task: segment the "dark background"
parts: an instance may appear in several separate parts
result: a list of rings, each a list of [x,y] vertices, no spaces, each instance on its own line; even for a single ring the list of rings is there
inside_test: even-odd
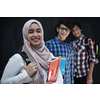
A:
[[[30,19],[35,19],[39,20],[42,24],[44,29],[44,40],[46,41],[55,37],[56,36],[55,29],[56,23],[63,17],[0,17],[0,35],[1,33],[0,40],[0,48],[1,46],[0,53],[0,78],[2,75],[2,71],[3,73],[4,68],[10,57],[18,51],[21,50],[21,46],[23,45],[22,32],[22,28],[25,22]],[[72,22],[74,22],[76,21],[81,23],[83,29],[83,33],[85,36],[92,37],[96,42],[96,43],[100,45],[99,36],[100,38],[100,17],[65,17],[68,19]],[[95,66],[93,74],[94,83],[97,84],[99,84],[100,82],[100,64],[97,66]],[[68,38],[67,37],[66,42],[68,42],[68,43],[74,39],[74,37],[71,33]]]

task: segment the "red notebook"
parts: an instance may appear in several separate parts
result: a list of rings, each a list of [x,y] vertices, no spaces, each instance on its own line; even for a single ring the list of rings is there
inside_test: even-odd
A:
[[[47,82],[55,82],[56,80],[57,75],[60,63],[61,57],[60,57],[55,60],[51,61],[49,65],[49,69],[48,73]]]

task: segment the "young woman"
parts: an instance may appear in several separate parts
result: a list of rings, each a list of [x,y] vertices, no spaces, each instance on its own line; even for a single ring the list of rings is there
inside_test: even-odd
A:
[[[18,54],[16,54],[10,58],[5,68],[3,75],[1,79],[1,83],[4,84],[21,84],[25,83],[32,84],[52,84],[52,82],[47,82],[47,76],[49,67],[49,63],[52,59],[52,56],[48,49],[45,46],[45,44],[43,38],[44,33],[43,30],[41,23],[38,21],[33,19],[28,21],[24,24],[23,31],[22,30],[23,36],[24,44],[22,48],[23,51],[26,52],[26,53],[31,61],[32,62],[27,65],[26,64],[22,57]],[[59,69],[57,76],[55,84],[62,84],[63,82],[62,76],[60,71]]]

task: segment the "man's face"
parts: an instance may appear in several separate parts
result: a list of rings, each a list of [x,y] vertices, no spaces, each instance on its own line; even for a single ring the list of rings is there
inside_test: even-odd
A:
[[[80,38],[82,35],[82,29],[80,29],[76,24],[72,30],[73,35],[77,38]]]
[[[71,31],[69,28],[62,24],[61,23],[60,27],[57,27],[58,36],[58,40],[59,38],[62,42],[63,41],[67,38]]]

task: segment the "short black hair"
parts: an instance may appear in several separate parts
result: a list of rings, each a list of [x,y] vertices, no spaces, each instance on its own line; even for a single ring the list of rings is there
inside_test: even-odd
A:
[[[73,22],[72,25],[72,29],[77,25],[81,30],[82,28],[81,24],[77,22]]]
[[[72,28],[72,23],[68,20],[65,18],[61,19],[60,19],[57,24],[56,27],[57,28],[58,26],[59,28],[62,23],[64,25],[70,29]]]
[[[58,36],[58,33],[56,29],[57,29],[57,26],[59,28],[61,24],[65,25],[67,27],[71,30],[72,28],[72,24],[68,19],[64,18],[63,18],[59,20],[55,28],[55,29],[57,33]]]

